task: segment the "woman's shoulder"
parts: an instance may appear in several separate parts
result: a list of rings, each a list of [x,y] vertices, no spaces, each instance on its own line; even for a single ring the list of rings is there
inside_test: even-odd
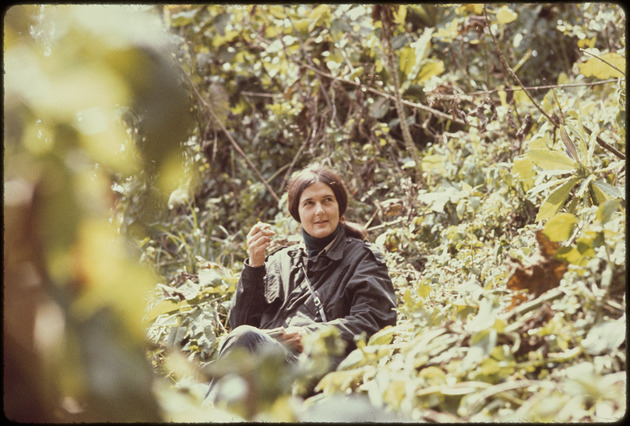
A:
[[[346,236],[346,252],[358,254],[362,255],[361,257],[367,256],[371,258],[373,257],[377,262],[381,263],[385,263],[383,255],[381,251],[375,244],[370,241],[366,239],[362,239],[350,236]]]

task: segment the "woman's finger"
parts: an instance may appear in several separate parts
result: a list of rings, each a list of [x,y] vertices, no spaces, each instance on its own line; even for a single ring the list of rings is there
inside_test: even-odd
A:
[[[271,236],[276,235],[269,224],[259,222],[253,226],[247,236],[247,246],[250,257],[250,265],[255,266],[261,266],[264,262],[266,249],[270,246],[271,240]]]
[[[248,239],[247,243],[249,247],[254,247],[270,243],[271,241],[270,235],[260,233],[248,238]]]
[[[269,224],[266,224],[259,222],[251,228],[250,232],[248,234],[247,238],[253,237],[260,234],[265,235],[274,235],[275,233],[271,228]]]

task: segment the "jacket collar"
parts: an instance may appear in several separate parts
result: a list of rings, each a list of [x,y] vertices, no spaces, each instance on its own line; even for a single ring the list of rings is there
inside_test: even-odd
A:
[[[309,257],[314,257],[322,251],[329,247],[334,240],[338,235],[342,227],[341,222],[338,222],[337,226],[334,231],[327,236],[323,238],[319,238],[312,236],[306,232],[306,231],[303,227],[302,232],[303,240],[306,246],[307,252],[309,253]]]
[[[343,250],[344,246],[343,243],[346,238],[346,231],[344,226],[341,226],[339,233],[336,237],[327,247],[323,249],[321,254],[326,256],[332,260],[340,260],[343,256]]]
[[[347,236],[345,228],[342,226],[338,234],[333,241],[326,246],[319,254],[314,257],[309,259],[307,254],[306,247],[303,241],[296,245],[295,254],[298,258],[302,258],[304,262],[311,260],[319,259],[323,256],[333,261],[337,261],[342,259],[344,246],[343,243]]]

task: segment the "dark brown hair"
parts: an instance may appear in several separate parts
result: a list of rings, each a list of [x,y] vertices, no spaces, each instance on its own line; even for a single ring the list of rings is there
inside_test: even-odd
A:
[[[330,187],[334,194],[339,207],[340,222],[345,229],[348,235],[362,240],[366,239],[368,235],[367,231],[358,225],[341,220],[347,208],[348,202],[348,192],[342,179],[333,171],[325,166],[317,165],[312,165],[295,174],[289,182],[287,187],[288,197],[288,208],[291,215],[296,221],[301,222],[299,215],[299,203],[302,192],[309,186],[315,183],[320,182],[324,183]]]

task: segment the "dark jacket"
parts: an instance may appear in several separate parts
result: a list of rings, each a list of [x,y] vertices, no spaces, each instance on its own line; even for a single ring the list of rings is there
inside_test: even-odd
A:
[[[343,228],[335,240],[318,255],[309,259],[302,244],[287,247],[269,255],[264,266],[254,267],[245,264],[233,298],[229,318],[230,326],[249,325],[264,329],[279,327],[300,326],[312,330],[322,327],[323,323],[312,296],[304,279],[303,262],[305,263],[309,282],[319,297],[323,305],[328,325],[334,325],[340,330],[342,338],[348,343],[347,350],[355,348],[354,337],[366,332],[367,338],[385,326],[396,324],[396,296],[384,259],[371,243],[347,236]]]

